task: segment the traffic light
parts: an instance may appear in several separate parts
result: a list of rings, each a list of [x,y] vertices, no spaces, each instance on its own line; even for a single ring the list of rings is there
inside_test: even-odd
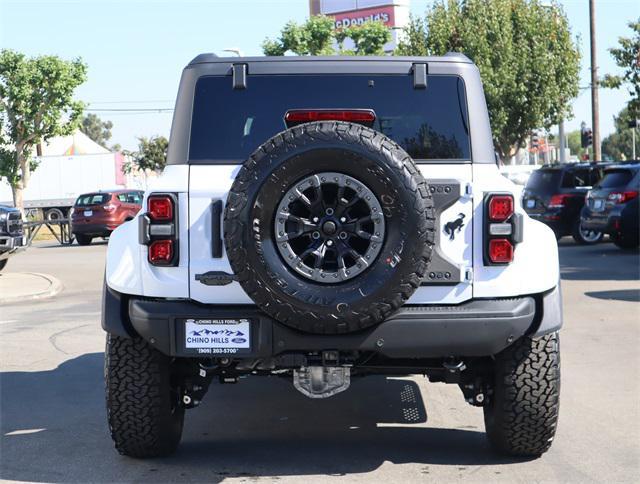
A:
[[[593,134],[591,129],[589,128],[583,128],[581,131],[581,146],[582,148],[586,148],[592,145],[593,141]]]
[[[538,133],[536,132],[532,132],[530,136],[530,145],[531,149],[537,149],[539,145],[539,140]]]

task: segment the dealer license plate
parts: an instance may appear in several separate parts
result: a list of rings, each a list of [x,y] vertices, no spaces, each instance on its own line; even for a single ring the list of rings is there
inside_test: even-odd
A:
[[[222,353],[233,354],[242,350],[246,350],[250,349],[250,320],[246,319],[187,319],[185,322],[185,348],[189,350],[195,350],[199,353]]]
[[[85,210],[84,212],[84,216],[87,217],[89,217],[93,215],[93,211],[91,210]]]
[[[526,208],[535,208],[536,202],[534,199],[527,199],[526,202]]]

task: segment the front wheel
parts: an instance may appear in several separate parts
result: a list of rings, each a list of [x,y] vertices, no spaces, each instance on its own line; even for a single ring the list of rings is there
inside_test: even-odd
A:
[[[184,416],[184,407],[179,405],[177,391],[171,380],[171,358],[157,351],[140,338],[130,339],[110,334],[107,336],[105,366],[106,394],[107,413],[110,432],[116,448],[121,454],[133,457],[142,458],[165,456],[175,451],[181,438]]]
[[[493,448],[503,454],[532,457],[540,456],[550,448],[556,431],[559,410],[560,370],[559,335],[555,332],[538,338],[524,337],[496,356],[495,363],[494,392],[490,403],[484,407],[484,415],[487,437]]]
[[[601,232],[584,228],[580,220],[577,220],[574,226],[572,231],[572,235],[575,241],[579,244],[587,245],[599,243],[603,238],[604,234]]]

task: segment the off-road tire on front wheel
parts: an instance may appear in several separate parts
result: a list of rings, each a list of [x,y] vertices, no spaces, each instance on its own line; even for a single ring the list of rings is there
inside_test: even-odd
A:
[[[488,439],[493,448],[501,453],[518,456],[538,457],[549,449],[556,432],[559,408],[560,370],[559,335],[555,332],[538,338],[524,337],[496,356],[495,363],[495,376],[493,396],[489,404],[484,407],[485,426]]]
[[[124,455],[139,458],[166,456],[175,451],[181,438],[185,409],[178,404],[178,398],[171,383],[171,358],[157,351],[140,338],[126,338],[108,334],[107,338],[105,359],[106,402],[109,428],[117,450]]]

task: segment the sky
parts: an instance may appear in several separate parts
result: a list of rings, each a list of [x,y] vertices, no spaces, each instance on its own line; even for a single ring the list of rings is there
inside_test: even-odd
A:
[[[265,37],[276,38],[283,25],[289,20],[303,22],[308,15],[308,0],[188,0],[184,1],[142,0],[0,0],[0,48],[11,48],[29,55],[53,54],[68,59],[80,57],[88,64],[88,81],[77,89],[77,98],[89,104],[88,109],[113,123],[111,143],[117,143],[128,149],[135,149],[137,136],[169,135],[173,105],[182,68],[197,54],[209,51],[225,56],[224,49],[238,48],[246,55],[261,55],[260,46]],[[620,73],[607,49],[616,46],[618,37],[631,35],[626,23],[640,16],[640,0],[596,0],[597,53],[600,73]],[[591,103],[589,87],[589,23],[588,0],[559,0],[568,16],[574,37],[578,35],[580,48],[583,55],[580,86],[585,88],[573,103],[574,118],[566,122],[567,131],[579,128],[582,120],[591,126]],[[602,89],[600,93],[600,123],[603,138],[614,130],[613,117],[624,107],[629,96],[625,89],[616,90]],[[432,0],[411,0],[411,14],[421,17]],[[133,113],[119,110],[132,108],[146,110]]]

